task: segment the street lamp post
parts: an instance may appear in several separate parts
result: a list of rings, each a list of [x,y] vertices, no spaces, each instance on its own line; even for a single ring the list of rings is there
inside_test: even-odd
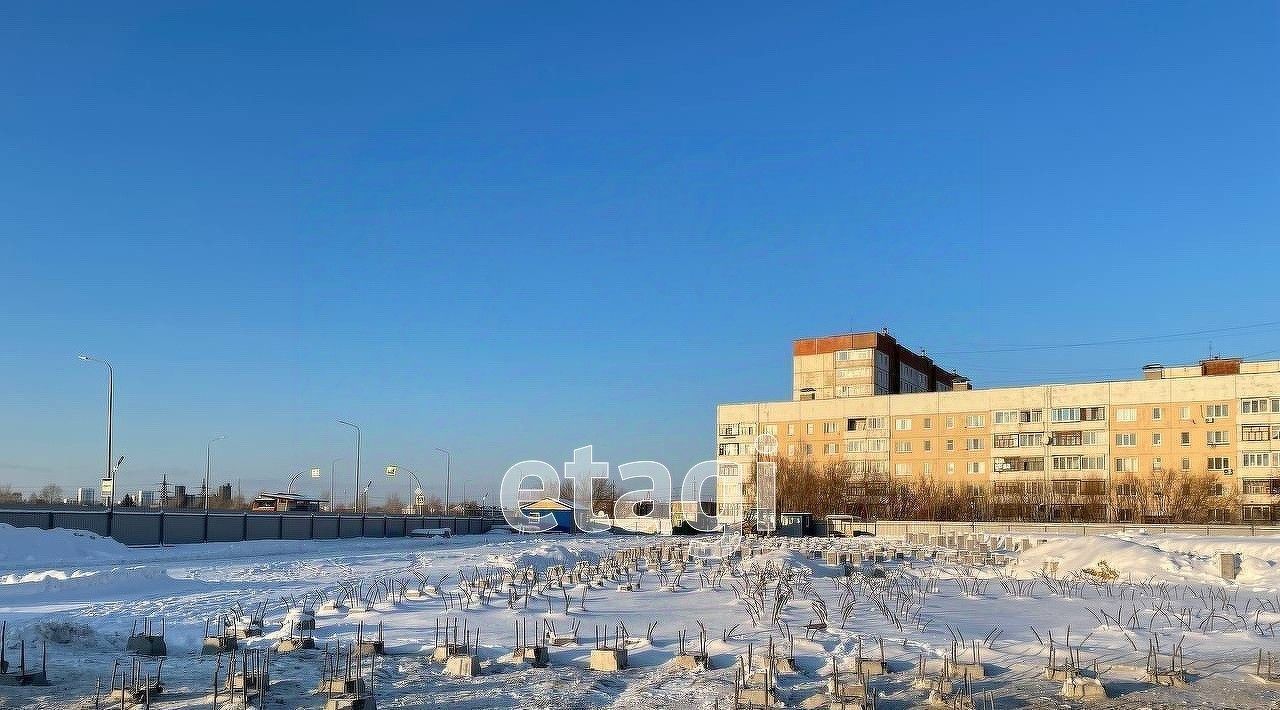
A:
[[[321,469],[318,467],[312,467],[298,472],[291,477],[288,487],[288,492],[292,493],[297,479],[302,475],[309,472],[313,479],[319,479],[321,474]]]
[[[334,458],[331,463],[331,479],[329,491],[329,512],[334,512],[334,485],[336,477],[336,463],[343,460],[341,458]]]
[[[210,440],[207,445],[206,452],[206,465],[203,488],[204,510],[207,516],[209,509],[210,476],[211,468],[211,450],[212,444],[227,438],[224,434]]]
[[[112,463],[113,455],[113,411],[114,389],[114,372],[111,363],[85,354],[80,354],[78,359],[88,362],[95,362],[106,366],[108,371],[107,415],[106,422],[106,464],[103,482],[110,482],[110,492],[107,502],[109,511],[113,510],[114,504],[114,475]]]
[[[356,450],[354,482],[354,491],[357,497],[354,506],[354,510],[358,512],[363,512],[362,509],[360,495],[360,467],[361,457],[362,435],[360,427],[350,422],[343,420],[336,420],[341,424],[351,427],[356,430]]]
[[[418,497],[423,495],[423,490],[421,482],[418,476],[412,470],[393,464],[385,466],[385,472],[388,478],[394,478],[398,471],[402,469],[412,477],[416,484],[416,488],[413,492],[414,496],[413,506],[416,513],[420,513],[418,501]]]
[[[446,481],[444,501],[445,512],[449,512],[451,477],[451,454],[448,450],[438,447],[434,447],[435,451],[442,453],[446,456]]]

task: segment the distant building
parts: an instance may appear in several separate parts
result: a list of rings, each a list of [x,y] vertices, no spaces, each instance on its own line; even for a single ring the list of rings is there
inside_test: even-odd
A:
[[[252,501],[251,510],[261,512],[321,512],[323,500],[307,498],[297,493],[287,492],[285,493],[261,493]]]
[[[547,532],[574,532],[576,528],[574,521],[574,508],[572,502],[557,498],[542,498],[537,500],[521,503],[519,507],[521,514],[527,517],[536,519],[546,515],[551,515],[556,525]]]
[[[781,460],[847,464],[851,473],[844,512],[877,517],[894,492],[927,482],[969,501],[974,518],[1162,522],[1188,514],[1176,505],[1191,506],[1194,516],[1221,522],[1271,523],[1280,519],[1280,362],[1217,358],[1183,366],[1146,365],[1139,376],[1129,380],[974,389],[966,379],[899,345],[886,333],[857,333],[793,341],[793,395],[792,400],[722,404],[717,409],[718,509],[723,521],[736,522],[772,513],[756,505],[758,489],[772,485],[755,473]],[[1192,476],[1213,481],[1207,498],[1177,502]],[[778,493],[786,499],[786,480],[777,480]]]
[[[95,488],[83,487],[77,488],[77,495],[76,500],[79,505],[86,506],[91,506],[95,504],[97,491]]]
[[[135,504],[139,507],[157,507],[160,499],[158,491],[153,490],[140,490],[135,497]]]

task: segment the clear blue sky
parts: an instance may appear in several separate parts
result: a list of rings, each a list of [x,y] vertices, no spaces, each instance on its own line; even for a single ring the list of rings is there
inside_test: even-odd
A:
[[[293,471],[353,456],[342,416],[365,426],[365,475],[376,475],[393,460],[438,483],[443,465],[433,446],[453,448],[457,479],[490,486],[510,463],[529,457],[564,462],[574,446],[594,443],[598,460],[659,459],[678,472],[714,453],[714,404],[788,396],[792,337],[884,327],[984,385],[1131,376],[1145,361],[1193,361],[1209,351],[1280,354],[1280,325],[1119,345],[978,353],[982,349],[1150,336],[1280,321],[1275,275],[1280,249],[1280,7],[1273,3],[629,3],[12,3],[0,10],[0,484],[93,485],[101,472],[103,371],[74,358],[86,351],[115,362],[122,489],[169,478],[192,484],[203,470],[205,441],[219,433],[214,479],[280,487]]]

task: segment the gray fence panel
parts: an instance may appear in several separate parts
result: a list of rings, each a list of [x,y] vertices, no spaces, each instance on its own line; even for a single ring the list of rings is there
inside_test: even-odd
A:
[[[385,537],[385,518],[376,516],[368,516],[366,520],[364,537]]]
[[[54,527],[76,530],[86,530],[102,536],[107,535],[107,515],[105,511],[99,512],[75,512],[57,511],[52,514]]]
[[[169,544],[186,544],[204,542],[204,514],[188,514],[166,513],[164,517],[164,543]]]
[[[287,515],[283,517],[281,528],[281,539],[300,540],[312,539],[312,516],[308,515]]]
[[[339,537],[346,539],[358,537],[362,536],[362,521],[360,516],[339,516]]]
[[[339,537],[339,520],[337,516],[316,516],[314,526],[313,532],[315,539],[335,539]]]
[[[244,537],[244,514],[210,514],[208,524],[208,538],[210,542],[235,542],[242,541]]]
[[[260,515],[250,514],[245,525],[245,536],[247,540],[264,540],[279,539],[280,524],[280,515]]]
[[[409,519],[402,517],[387,518],[386,529],[386,537],[404,537],[409,529],[408,525]]]
[[[113,537],[126,545],[155,545],[160,543],[160,515],[146,514],[115,513],[113,517]]]
[[[35,527],[47,529],[49,524],[49,514],[45,511],[5,511],[0,517],[0,522],[8,524],[16,527]]]

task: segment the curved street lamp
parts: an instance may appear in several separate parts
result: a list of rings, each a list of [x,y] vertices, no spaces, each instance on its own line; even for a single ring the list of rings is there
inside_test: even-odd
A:
[[[321,474],[321,469],[318,467],[311,467],[313,468],[303,470],[296,473],[291,477],[288,488],[288,492],[292,493],[294,490],[294,486],[298,478],[303,474],[309,472],[312,479],[319,479]]]
[[[418,499],[418,497],[423,495],[423,489],[419,477],[412,470],[394,464],[390,464],[385,467],[385,473],[388,478],[394,478],[401,468],[412,477],[417,487],[413,492],[414,498],[413,506],[416,513],[420,513]]]
[[[357,496],[353,510],[356,512],[362,512],[360,493],[360,470],[362,438],[362,432],[359,426],[351,422],[338,419],[338,423],[355,429],[356,435],[355,475],[353,492]],[[367,494],[367,486],[365,491]]]

